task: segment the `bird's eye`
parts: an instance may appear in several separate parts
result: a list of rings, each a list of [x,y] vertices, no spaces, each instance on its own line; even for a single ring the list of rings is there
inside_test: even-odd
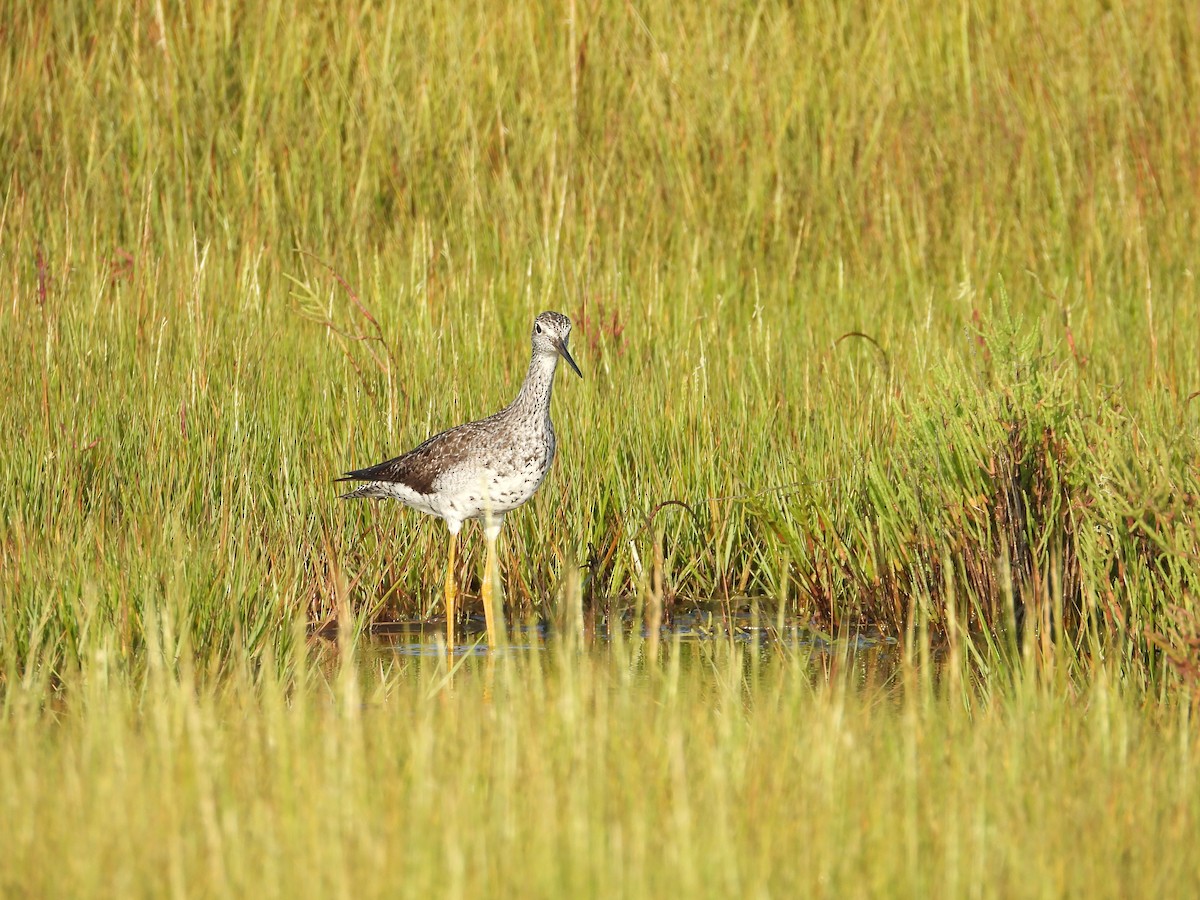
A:
[[[541,325],[539,324],[535,324],[535,331],[537,334],[541,334],[543,330]]]

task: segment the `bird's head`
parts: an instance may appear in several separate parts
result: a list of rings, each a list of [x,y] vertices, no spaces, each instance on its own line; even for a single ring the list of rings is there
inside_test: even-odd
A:
[[[537,316],[533,325],[532,342],[535,353],[552,356],[556,354],[562,357],[581,378],[583,374],[568,351],[568,340],[572,325],[568,317],[560,313],[547,311]]]

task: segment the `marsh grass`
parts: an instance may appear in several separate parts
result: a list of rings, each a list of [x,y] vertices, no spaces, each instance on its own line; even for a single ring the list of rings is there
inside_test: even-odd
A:
[[[438,524],[396,507],[338,504],[329,480],[508,401],[523,371],[529,318],[544,307],[570,313],[585,381],[559,384],[555,404],[562,453],[542,494],[506,528],[502,567],[514,616],[550,615],[567,580],[580,576],[590,609],[633,603],[657,590],[664,616],[697,601],[760,596],[835,634],[867,624],[900,634],[920,606],[943,634],[951,620],[998,634],[1009,609],[1043,623],[1053,608],[1076,647],[1097,635],[1144,681],[1189,647],[1177,626],[1196,598],[1200,311],[1191,264],[1199,225],[1198,15],[1190,3],[1043,4],[1029,15],[983,2],[943,10],[831,3],[683,7],[664,3],[480,4],[455,10],[382,4],[314,11],[303,5],[91,5],[13,3],[0,56],[0,279],[8,286],[0,310],[0,522],[0,638],[7,681],[36,664],[68,670],[105,634],[122,664],[138,668],[149,617],[167,608],[206,667],[292,652],[296,623],[323,624],[345,599],[360,622],[435,614],[443,540]],[[470,541],[459,575],[469,592],[477,587],[480,547]]]
[[[429,4],[95,4],[14,0],[0,25],[0,803],[2,896],[152,895],[685,896],[1189,896],[1197,893],[1200,534],[1200,312],[1193,268],[1200,231],[1200,6],[1183,2],[885,4],[616,2]],[[584,381],[559,382],[554,403],[561,455],[536,500],[508,519],[501,559],[511,620],[551,623],[549,649],[495,656],[404,659],[362,646],[375,622],[438,616],[444,530],[407,509],[338,503],[331,479],[508,401],[525,369],[529,320],[547,307],[569,313]],[[777,632],[801,623],[830,645],[712,639],[684,646],[670,624],[696,607],[748,611]],[[847,650],[863,627],[897,639],[896,664],[882,667]],[[470,529],[458,578],[477,591],[482,546]],[[607,618],[609,640],[587,642],[593,618]]]
[[[1196,725],[1186,702],[1145,707],[1108,665],[1073,686],[1050,666],[1028,667],[980,683],[966,667],[931,678],[915,638],[895,668],[867,670],[844,648],[820,659],[798,654],[758,657],[735,644],[711,641],[684,665],[680,645],[668,643],[653,666],[641,641],[461,661],[452,680],[439,659],[359,663],[350,639],[325,661],[304,651],[255,672],[243,667],[216,681],[202,677],[169,620],[154,621],[144,680],[121,673],[115,645],[88,658],[49,707],[45,684],[10,685],[0,712],[0,781],[7,836],[1,884],[6,895],[491,896],[656,896],[680,890],[691,896],[1062,896],[1190,895],[1200,882],[1191,836],[1200,824]]]

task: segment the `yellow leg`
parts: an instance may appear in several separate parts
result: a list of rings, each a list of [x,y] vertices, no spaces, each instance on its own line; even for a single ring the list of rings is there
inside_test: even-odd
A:
[[[457,590],[454,576],[456,559],[457,539],[457,531],[450,532],[450,538],[447,569],[445,579],[445,596],[447,639],[447,653],[452,656],[455,644],[454,636]]]
[[[497,522],[485,526],[486,558],[482,587],[482,598],[489,643],[493,647],[502,645],[506,639],[502,610],[502,593],[500,601],[501,605],[498,610],[495,604],[495,591],[498,573],[496,554],[496,543],[501,523]]]

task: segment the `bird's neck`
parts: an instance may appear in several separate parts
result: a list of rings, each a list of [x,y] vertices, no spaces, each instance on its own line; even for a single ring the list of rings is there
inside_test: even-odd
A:
[[[555,372],[557,364],[557,356],[552,354],[540,354],[535,352],[532,356],[527,374],[519,393],[511,406],[526,415],[548,415]]]

